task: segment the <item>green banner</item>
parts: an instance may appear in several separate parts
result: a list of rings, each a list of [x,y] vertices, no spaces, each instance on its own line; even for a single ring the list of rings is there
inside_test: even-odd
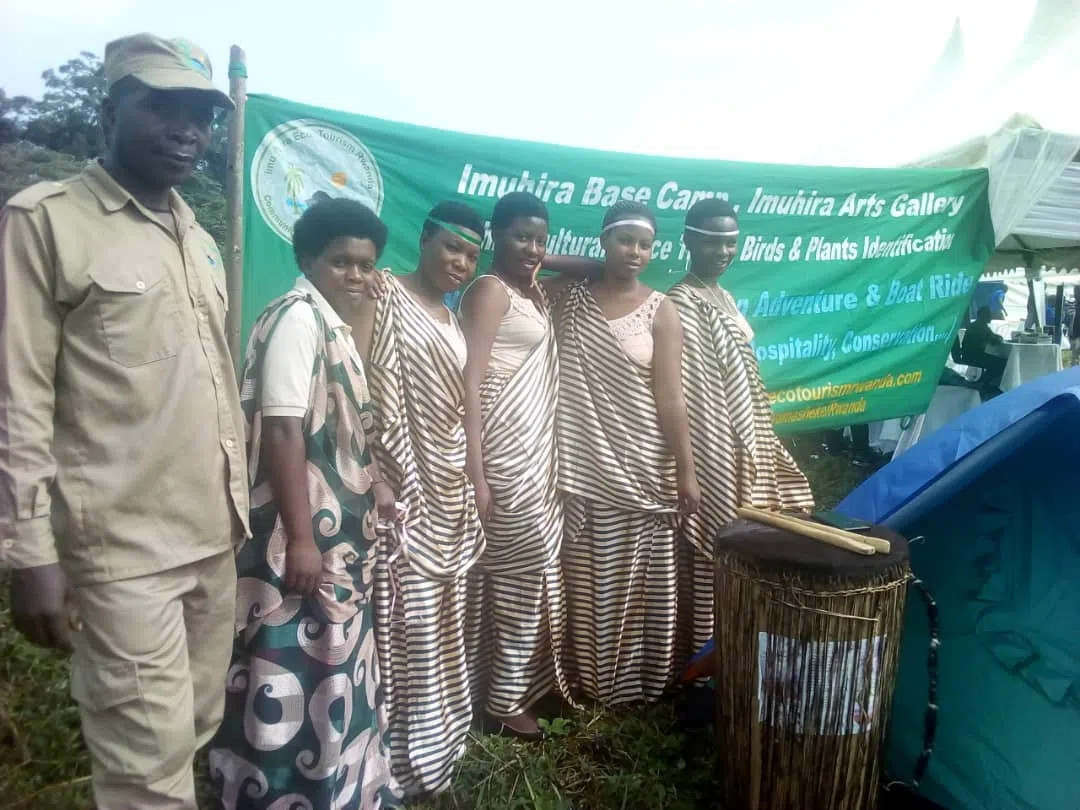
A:
[[[504,140],[393,123],[252,94],[246,106],[243,335],[265,305],[292,284],[297,272],[289,244],[293,222],[319,196],[349,196],[371,205],[389,226],[389,242],[381,264],[403,273],[415,267],[420,229],[427,211],[442,199],[462,199],[488,217],[498,197],[512,190],[529,190],[547,203],[552,218],[547,252],[601,257],[598,234],[605,209],[621,198],[648,203],[660,224],[652,261],[642,278],[654,288],[665,290],[685,272],[689,257],[681,241],[685,212],[700,197],[727,198],[740,212],[739,256],[723,279],[756,331],[755,347],[772,400],[778,432],[793,433],[922,413],[928,404],[979,275],[994,247],[985,170],[867,169],[807,167],[651,157]]]

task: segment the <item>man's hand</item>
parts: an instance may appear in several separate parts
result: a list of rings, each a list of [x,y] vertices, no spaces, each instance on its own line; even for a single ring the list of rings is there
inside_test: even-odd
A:
[[[58,564],[13,570],[10,591],[11,611],[16,629],[32,642],[40,646],[57,649],[66,652],[71,652],[71,616],[68,609],[68,585],[66,577]]]

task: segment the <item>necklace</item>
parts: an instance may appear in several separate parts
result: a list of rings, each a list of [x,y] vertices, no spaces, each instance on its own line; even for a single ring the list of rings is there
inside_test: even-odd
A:
[[[424,290],[419,280],[418,271],[414,271],[403,279],[401,283],[411,299],[436,321],[445,326],[453,323],[450,311],[445,305],[443,298],[433,299],[428,291]],[[411,281],[415,276],[418,281]]]
[[[708,284],[694,273],[688,270],[687,275],[696,282],[696,286],[701,290],[705,297],[718,306],[722,306],[723,301],[718,290],[718,284]]]

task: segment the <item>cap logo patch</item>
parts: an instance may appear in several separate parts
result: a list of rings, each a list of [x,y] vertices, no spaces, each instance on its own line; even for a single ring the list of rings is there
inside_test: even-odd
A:
[[[181,38],[171,40],[171,43],[177,48],[188,63],[188,66],[209,80],[211,77],[211,70],[208,57],[200,48],[189,41]]]

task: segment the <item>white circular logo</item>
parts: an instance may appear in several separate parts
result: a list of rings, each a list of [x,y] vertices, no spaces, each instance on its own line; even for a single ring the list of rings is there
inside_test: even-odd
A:
[[[279,236],[291,244],[294,223],[310,205],[322,198],[345,197],[363,203],[379,214],[383,200],[383,183],[378,165],[371,151],[353,135],[335,126],[313,119],[299,119],[280,124],[265,135],[256,149],[251,163],[250,180],[255,204],[264,221]]]

